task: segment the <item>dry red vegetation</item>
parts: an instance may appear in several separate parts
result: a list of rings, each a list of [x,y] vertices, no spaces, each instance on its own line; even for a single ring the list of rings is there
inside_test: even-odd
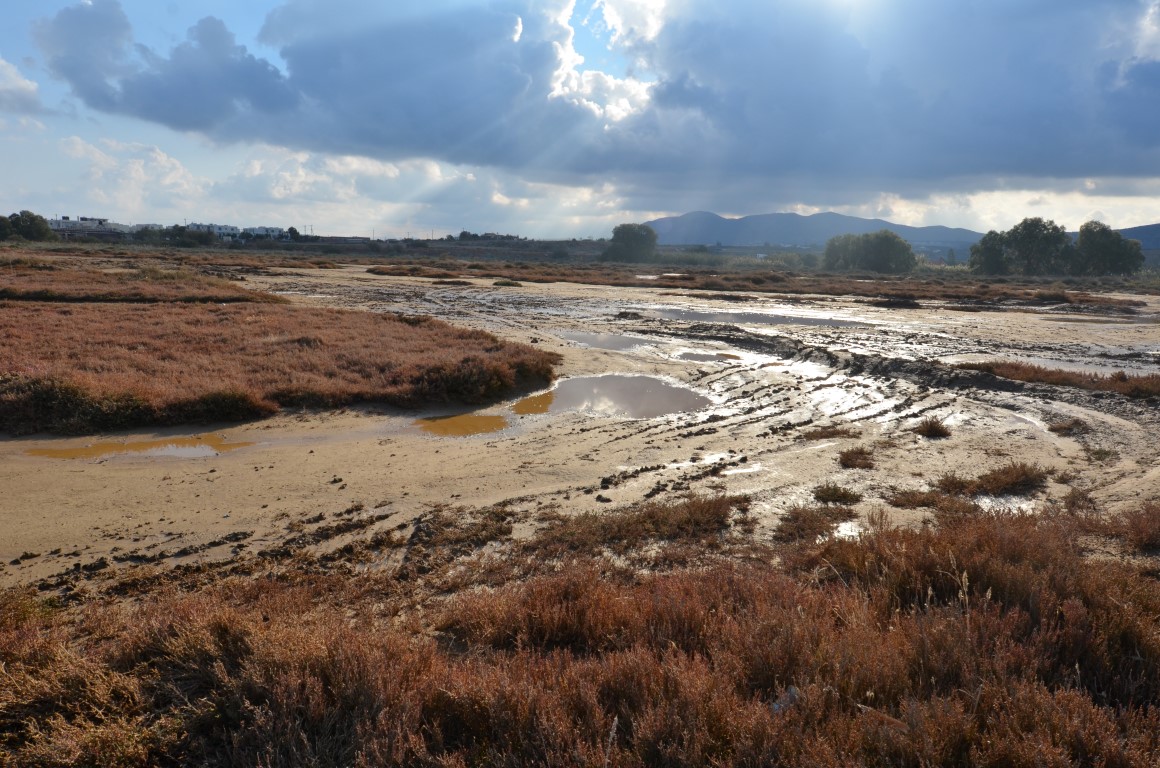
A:
[[[282,303],[281,297],[246,290],[236,282],[181,269],[161,269],[153,267],[110,270],[73,268],[44,261],[24,259],[9,262],[8,266],[0,265],[0,300],[75,302],[210,302],[214,303],[245,302]]]
[[[1113,392],[1133,398],[1160,397],[1160,374],[1130,375],[1120,371],[1107,375],[1049,368],[1024,363],[999,361],[999,362],[965,363],[955,366],[959,368],[983,371],[1004,378],[1026,382],[1047,384],[1055,386],[1070,386],[1088,390]]]
[[[1020,496],[1028,496],[1042,489],[1046,485],[1047,472],[1037,465],[1014,461],[974,478],[963,478],[953,473],[944,474],[935,483],[936,488],[946,494],[972,496],[984,495],[997,496],[1011,495]]]
[[[529,346],[504,342],[485,332],[457,328],[434,319],[264,304],[54,304],[34,302],[0,302],[0,429],[7,431],[89,431],[142,424],[253,418],[289,405],[331,406],[370,401],[406,406],[449,401],[476,403],[503,396],[520,385],[540,385],[550,381],[557,356]]]
[[[329,576],[314,569],[290,569],[273,578],[230,577],[190,595],[174,589],[67,609],[30,591],[0,592],[0,762],[15,765],[698,765],[846,766],[851,765],[1154,766],[1160,756],[1160,633],[1160,584],[1126,564],[1084,561],[1066,518],[980,514],[921,531],[873,527],[857,541],[804,539],[786,547],[788,567],[722,563],[650,574],[600,558],[545,562],[541,575],[491,588],[477,586],[449,599],[422,597],[422,574],[410,569]],[[492,522],[483,535],[444,536],[444,546],[467,548],[511,531]]]
[[[873,469],[875,465],[873,459],[873,453],[870,449],[861,446],[840,451],[838,455],[839,464],[844,468],[851,469]]]

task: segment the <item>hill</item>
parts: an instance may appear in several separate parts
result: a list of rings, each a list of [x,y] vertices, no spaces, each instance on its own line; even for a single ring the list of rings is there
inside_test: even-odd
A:
[[[647,222],[658,233],[658,243],[668,245],[699,244],[718,244],[727,246],[820,247],[831,237],[844,234],[862,234],[886,229],[895,232],[918,249],[954,248],[964,255],[971,245],[981,238],[982,234],[965,229],[940,226],[916,227],[895,224],[881,219],[868,219],[827,212],[805,216],[794,213],[775,213],[733,218],[726,218],[710,212],[694,212],[679,216],[662,218]]]

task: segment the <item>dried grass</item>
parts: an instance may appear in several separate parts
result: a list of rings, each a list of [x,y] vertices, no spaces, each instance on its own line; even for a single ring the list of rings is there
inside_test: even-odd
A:
[[[1096,391],[1113,392],[1132,398],[1160,397],[1160,374],[1129,375],[1121,370],[1107,375],[1049,368],[1017,362],[987,362],[983,363],[965,363],[955,366],[959,368],[983,371],[999,377],[1026,382],[1047,384],[1054,386],[1067,386]]]
[[[185,269],[163,269],[153,266],[116,270],[78,269],[64,265],[55,266],[48,262],[36,262],[0,270],[0,300],[19,301],[153,303],[158,302],[207,303],[251,302],[266,303],[287,303],[282,297],[248,290],[235,282]]]
[[[926,417],[911,430],[916,434],[929,439],[943,439],[951,436],[951,431],[942,420],[935,417]]]
[[[477,403],[504,396],[519,387],[549,382],[558,356],[526,345],[503,342],[487,332],[460,329],[434,319],[274,305],[90,304],[0,303],[0,417],[0,430],[79,432],[149,424],[255,418],[286,406],[334,406],[367,401],[409,406],[440,402]]]
[[[812,494],[815,500],[822,503],[847,505],[859,503],[862,498],[861,494],[834,483],[828,482],[814,487]]]
[[[230,578],[193,595],[172,591],[65,611],[27,591],[0,592],[0,761],[14,765],[466,765],[470,764],[619,765],[1085,765],[1152,766],[1160,759],[1160,639],[1160,584],[1123,564],[1084,561],[1070,528],[1053,518],[984,514],[919,531],[872,527],[858,541],[830,539],[785,553],[790,566],[720,564],[659,574],[608,572],[599,560],[564,564],[557,573],[439,600],[404,623],[375,621],[375,607],[401,586],[368,574],[264,579]]]
[[[838,455],[838,462],[843,468],[852,469],[874,469],[873,453],[868,448],[862,447],[856,447],[840,451]]]
[[[811,542],[830,534],[837,524],[857,518],[856,513],[847,506],[795,506],[787,510],[781,518],[774,533],[774,540],[782,542],[804,541]]]
[[[840,438],[853,438],[861,436],[861,431],[855,428],[837,425],[828,425],[803,432],[797,436],[797,439],[805,441],[811,441],[835,439]]]
[[[944,474],[934,483],[937,489],[947,494],[967,496],[989,495],[994,496],[1027,496],[1045,488],[1048,473],[1037,465],[1013,461],[1003,466],[972,479],[962,478],[953,473]]]

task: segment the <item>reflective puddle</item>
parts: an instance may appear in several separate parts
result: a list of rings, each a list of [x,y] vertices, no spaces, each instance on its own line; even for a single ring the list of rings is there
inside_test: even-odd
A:
[[[462,437],[501,431],[509,426],[507,418],[502,415],[486,415],[464,414],[449,416],[424,418],[416,420],[416,424],[424,431],[430,434],[447,437]]]
[[[565,379],[551,390],[526,397],[510,406],[510,413],[517,416],[531,416],[576,411],[602,416],[618,416],[633,419],[644,419],[698,410],[712,403],[710,399],[690,389],[670,384],[658,378],[640,375],[607,375]],[[507,414],[467,414],[415,419],[415,425],[429,434],[442,437],[464,437],[499,432],[512,425]]]
[[[648,376],[609,375],[603,376],[573,378],[562,381],[551,391],[527,398],[513,406],[513,411],[520,414],[557,413],[568,411],[582,411],[605,416],[622,416],[635,419],[648,418],[697,410],[711,403],[708,398],[692,390],[670,384],[658,378]]]
[[[146,456],[163,457],[190,458],[210,457],[253,445],[253,442],[228,442],[221,436],[208,434],[194,437],[176,437],[145,441],[122,442],[110,441],[97,442],[83,447],[54,449],[47,448],[26,450],[26,455],[62,459],[94,459],[127,454],[141,454]]]
[[[654,343],[650,340],[643,338],[624,335],[578,332],[566,332],[559,334],[562,338],[579,343],[592,348],[614,351],[621,351]]]
[[[818,317],[802,317],[750,312],[710,312],[673,308],[662,308],[653,310],[655,314],[664,319],[694,322],[769,325],[798,325],[836,327],[859,326],[865,324],[855,321]]]
[[[738,355],[727,353],[701,353],[687,352],[679,355],[678,358],[682,360],[698,362],[714,362],[737,361],[743,359]]]

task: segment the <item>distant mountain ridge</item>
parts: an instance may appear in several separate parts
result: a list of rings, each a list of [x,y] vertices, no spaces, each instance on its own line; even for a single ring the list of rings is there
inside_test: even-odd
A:
[[[1141,245],[1144,250],[1160,250],[1160,224],[1152,224],[1116,230],[1126,238],[1140,241]]]
[[[720,216],[714,213],[700,211],[673,217],[666,217],[647,222],[658,234],[658,243],[668,245],[719,244],[726,246],[821,247],[832,237],[844,234],[863,234],[886,229],[894,232],[917,248],[954,248],[962,250],[961,256],[965,257],[970,245],[980,240],[983,234],[966,229],[941,226],[912,227],[878,219],[868,219],[829,212],[803,216],[795,213],[777,213],[754,215],[733,219]]]

